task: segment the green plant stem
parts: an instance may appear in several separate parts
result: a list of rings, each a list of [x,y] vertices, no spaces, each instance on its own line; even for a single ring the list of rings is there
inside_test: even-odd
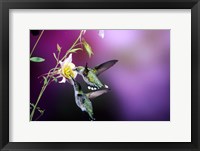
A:
[[[42,36],[44,32],[44,31],[43,29],[39,36],[35,44],[32,49],[30,55],[30,59],[38,43]]]
[[[49,81],[50,83],[52,77],[50,76],[51,72],[52,69],[50,69],[49,73],[48,71],[47,79],[48,79],[46,84],[43,84],[43,85],[40,92],[36,102],[31,113],[30,117],[30,121],[34,120],[33,119],[34,114],[38,104],[45,90],[49,84]],[[69,55],[68,51],[74,48],[74,47],[77,43],[81,37],[83,33],[83,30],[81,31],[79,36],[70,48],[63,57],[63,58],[59,60],[62,61],[67,57],[68,53]],[[53,69],[52,73],[54,73],[58,66],[59,66],[59,62],[58,60],[56,65]]]
[[[47,86],[47,85],[48,84],[44,85],[43,86],[38,97],[36,102],[31,113],[30,117],[30,121],[32,121],[34,114],[40,99],[42,97],[43,93]]]

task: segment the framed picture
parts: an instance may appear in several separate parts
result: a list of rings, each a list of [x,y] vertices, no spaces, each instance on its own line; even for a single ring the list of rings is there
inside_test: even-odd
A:
[[[0,6],[1,14],[1,29],[0,52],[1,62],[0,66],[1,86],[1,150],[108,150],[195,150],[200,150],[199,137],[199,116],[198,88],[199,58],[198,54],[199,44],[199,10],[200,4],[198,0],[192,1],[187,0],[181,1],[134,1],[82,1],[28,0],[1,0]]]

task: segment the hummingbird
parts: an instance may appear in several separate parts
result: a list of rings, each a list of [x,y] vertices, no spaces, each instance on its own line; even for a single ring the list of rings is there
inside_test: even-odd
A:
[[[111,60],[106,62],[105,62],[99,65],[94,67],[95,68],[88,68],[87,64],[87,62],[85,67],[81,66],[76,67],[76,69],[75,69],[78,73],[79,74],[82,76],[83,80],[87,83],[88,87],[88,89],[95,90],[99,89],[105,87],[103,88],[108,88],[108,86],[103,84],[100,80],[99,81],[98,75],[105,71],[111,67],[117,62],[119,61],[117,60]]]
[[[103,94],[108,92],[109,91],[108,89],[104,89],[91,92],[85,94],[82,90],[80,83],[79,83],[72,78],[73,82],[74,92],[75,97],[75,101],[78,107],[84,112],[84,111],[87,112],[91,120],[95,120],[96,119],[92,116],[94,115],[93,110],[92,103],[90,99],[93,99]]]

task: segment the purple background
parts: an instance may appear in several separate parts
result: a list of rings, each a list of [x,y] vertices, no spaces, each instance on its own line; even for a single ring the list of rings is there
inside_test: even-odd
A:
[[[89,58],[85,51],[79,51],[75,54],[73,54],[73,62],[76,66],[81,65],[85,65],[87,61],[89,67],[93,67],[106,61],[114,59],[119,60],[117,64],[99,76],[100,79],[111,88],[110,92],[101,96],[96,99],[92,100],[94,109],[94,115],[97,121],[170,121],[170,30],[105,30],[105,36],[103,39],[98,36],[98,30],[88,30],[84,36],[84,37],[91,46],[94,52],[93,56]],[[56,47],[57,43],[62,47],[63,51],[68,49],[79,35],[80,30],[45,30],[32,56],[39,56],[47,59],[42,63],[35,63],[31,62],[31,67],[30,71],[31,75],[30,80],[30,94],[31,102],[35,103],[36,100],[42,85],[37,77],[42,74],[48,72],[53,66],[54,68],[56,62],[53,56],[53,52],[56,52]],[[38,106],[45,109],[45,114],[38,120],[47,121],[77,121],[88,120],[88,115],[80,110],[75,103],[73,89],[68,83],[62,84],[56,83],[52,83],[45,91]],[[30,34],[30,49],[32,49],[39,35]],[[81,77],[77,77],[83,87],[83,91],[88,92],[86,86]]]

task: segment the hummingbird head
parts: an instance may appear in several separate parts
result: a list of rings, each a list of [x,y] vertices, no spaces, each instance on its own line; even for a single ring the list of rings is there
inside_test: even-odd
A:
[[[79,66],[72,70],[79,72],[77,73],[84,75],[82,76],[87,76],[89,71],[87,64],[87,62],[85,66],[86,67],[80,66]]]
[[[72,70],[79,72],[77,73],[82,73],[84,71],[84,67],[83,66],[79,66],[74,69]]]
[[[86,63],[83,73],[84,76],[87,76],[89,71],[88,66],[88,64]]]

